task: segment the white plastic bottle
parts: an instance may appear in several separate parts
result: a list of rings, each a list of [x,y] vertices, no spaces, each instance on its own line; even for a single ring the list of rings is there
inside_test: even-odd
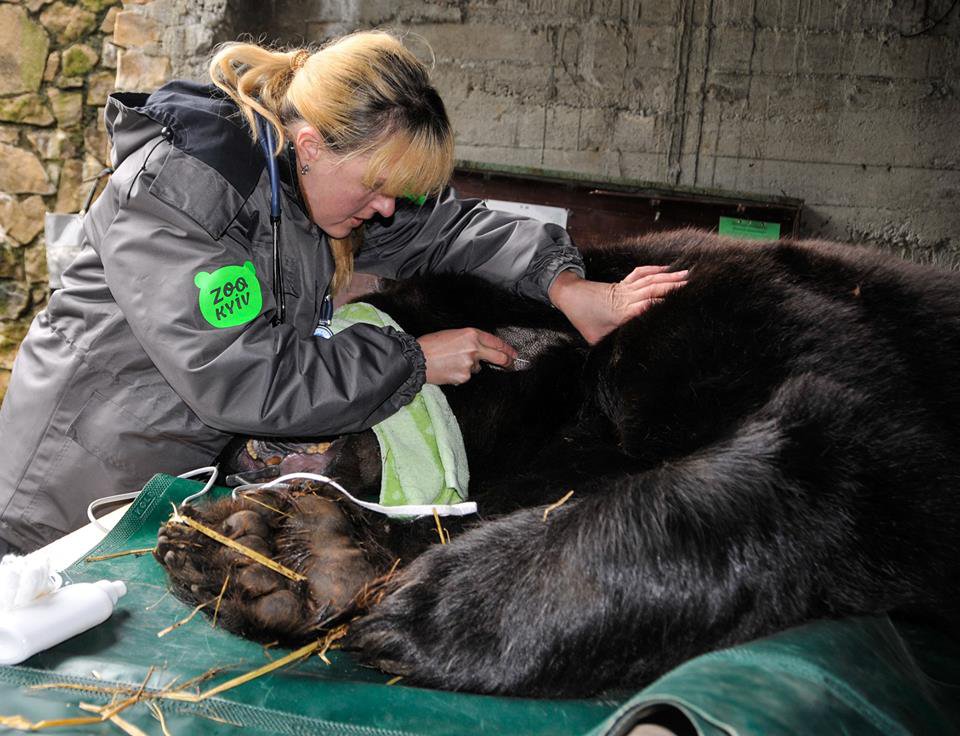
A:
[[[0,665],[11,665],[18,664],[34,654],[56,645],[103,622],[112,614],[116,601],[128,591],[122,581],[101,580],[94,583],[80,583],[68,585],[11,610],[0,612]]]

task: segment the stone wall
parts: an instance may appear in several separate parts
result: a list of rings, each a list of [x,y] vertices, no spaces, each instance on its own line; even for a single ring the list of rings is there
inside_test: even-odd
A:
[[[45,212],[77,212],[98,174],[108,165],[109,147],[103,123],[103,105],[112,89],[153,90],[171,77],[171,62],[162,45],[164,26],[149,15],[144,2],[111,0],[26,0],[14,3],[0,2],[0,233],[0,398],[5,391],[15,353],[34,315],[46,304],[48,293],[43,221]]]
[[[0,231],[0,396],[5,388],[14,353],[34,314],[45,304],[48,294],[43,224],[44,211],[70,212],[79,210],[90,185],[83,180],[92,178],[107,165],[107,143],[99,112],[114,84],[117,50],[109,38],[118,9],[114,0],[85,0],[69,3],[58,0],[26,0],[16,3],[0,2]]]

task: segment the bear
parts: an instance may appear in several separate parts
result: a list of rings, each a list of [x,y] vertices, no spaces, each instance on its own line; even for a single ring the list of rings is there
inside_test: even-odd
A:
[[[442,388],[460,424],[471,469],[470,498],[478,503],[478,517],[396,521],[357,507],[320,482],[184,508],[180,511],[303,574],[307,580],[294,583],[178,523],[161,527],[156,552],[178,597],[193,604],[214,598],[231,575],[219,612],[220,624],[243,636],[295,645],[348,623],[341,645],[362,660],[417,685],[481,693],[573,698],[619,687],[640,687],[691,657],[818,619],[892,612],[956,631],[960,553],[960,275],[860,247],[815,240],[741,241],[690,229],[650,234],[585,252],[587,278],[614,283],[642,263],[689,270],[688,283],[591,346],[586,343],[558,311],[468,276],[430,276],[394,283],[364,298],[415,335],[471,325],[497,334],[520,350],[524,370],[483,370],[464,385]],[[379,488],[379,451],[370,431],[317,444],[250,439],[284,469],[323,472],[356,494]]]

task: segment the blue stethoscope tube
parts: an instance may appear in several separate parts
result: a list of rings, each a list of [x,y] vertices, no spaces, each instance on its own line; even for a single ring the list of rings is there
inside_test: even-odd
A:
[[[285,320],[285,299],[279,237],[279,227],[282,213],[279,168],[275,154],[276,140],[273,127],[258,113],[256,116],[259,133],[258,139],[265,156],[271,194],[270,219],[272,231],[273,255],[273,268],[274,272],[273,287],[278,309],[275,324],[282,324]],[[330,328],[333,314],[333,304],[331,296],[327,293],[322,302],[319,322],[314,335],[329,338],[333,334]]]
[[[276,323],[281,324],[285,322],[285,298],[281,260],[279,234],[279,228],[282,211],[281,207],[279,166],[274,152],[276,148],[276,141],[273,127],[261,116],[256,115],[259,132],[258,138],[265,157],[271,193],[270,219],[272,231],[273,259],[273,287],[278,309]]]

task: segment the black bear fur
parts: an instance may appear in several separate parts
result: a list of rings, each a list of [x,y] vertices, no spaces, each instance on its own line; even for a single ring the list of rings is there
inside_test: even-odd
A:
[[[693,229],[659,234],[585,253],[588,277],[615,282],[639,264],[660,264],[690,270],[689,283],[591,347],[584,342],[558,311],[468,277],[430,277],[393,285],[367,298],[415,335],[457,327],[475,327],[502,335],[532,361],[528,371],[484,370],[465,385],[443,389],[460,422],[471,466],[471,498],[480,505],[480,523],[445,520],[452,542],[438,545],[432,519],[402,526],[349,508],[341,511],[369,569],[380,574],[398,554],[405,566],[386,584],[386,596],[352,624],[344,645],[369,662],[420,685],[476,692],[575,697],[618,686],[640,686],[692,656],[821,618],[896,611],[956,628],[960,573],[960,274],[908,263],[861,248],[816,241],[740,242]],[[224,568],[174,546],[163,529],[158,554],[181,598],[198,601],[220,588]],[[335,442],[327,470],[343,482],[374,491],[380,482],[369,466],[371,434],[366,433]],[[291,642],[319,634],[330,607],[300,608],[284,637]],[[274,636],[243,610],[243,591],[227,615],[230,628],[250,636]],[[544,517],[544,508],[570,490],[574,496]]]

